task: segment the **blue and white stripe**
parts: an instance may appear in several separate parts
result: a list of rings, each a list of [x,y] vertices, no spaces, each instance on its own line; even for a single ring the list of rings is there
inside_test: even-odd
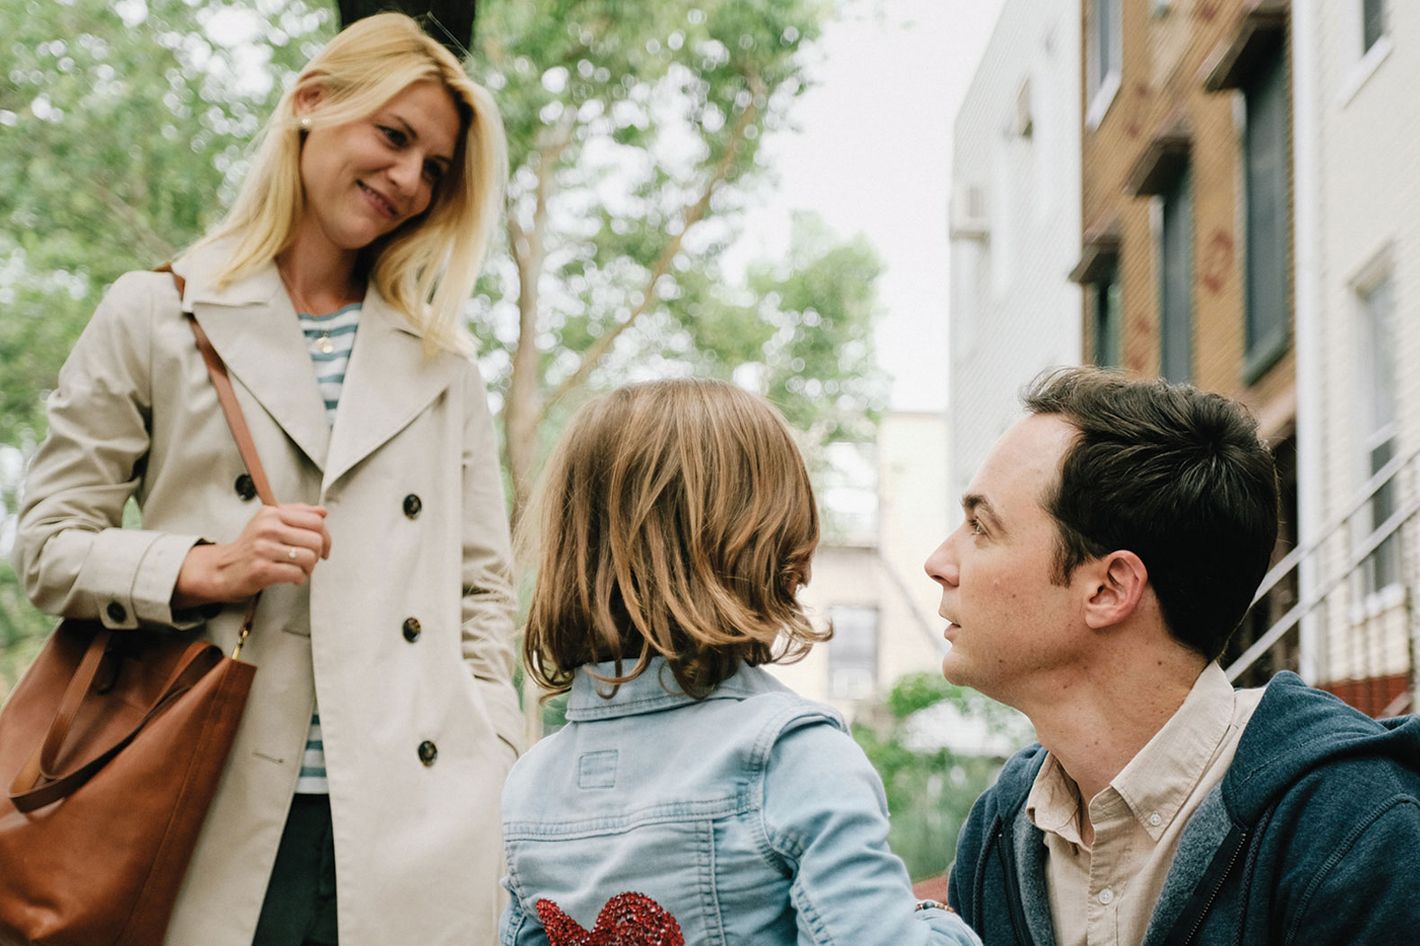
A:
[[[361,303],[354,303],[327,315],[318,316],[298,312],[299,323],[306,341],[329,422],[333,427],[358,324]],[[296,788],[298,794],[329,794],[329,789],[318,705],[312,716]]]
[[[333,424],[358,325],[361,303],[354,303],[329,314],[318,316],[302,313],[298,316],[314,367],[329,422]]]

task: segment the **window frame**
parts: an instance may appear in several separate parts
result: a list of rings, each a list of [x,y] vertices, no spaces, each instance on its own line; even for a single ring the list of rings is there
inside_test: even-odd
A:
[[[1122,84],[1123,56],[1123,0],[1089,0],[1091,13],[1086,53],[1088,103],[1085,116],[1086,126],[1091,129],[1098,128],[1116,98]],[[1107,43],[1101,43],[1101,24],[1109,24]]]
[[[871,698],[878,691],[878,677],[881,661],[881,610],[873,604],[845,603],[829,606],[827,616],[836,634],[826,647],[828,659],[828,691],[832,699],[851,700]],[[861,643],[852,636],[866,626],[869,637],[870,658],[864,661],[858,653],[851,653],[845,666],[845,649],[840,645],[847,643],[857,646]],[[851,675],[863,674],[868,682],[866,688],[843,686],[838,676],[846,671]],[[869,618],[865,623],[853,620],[861,616]]]
[[[1353,283],[1356,312],[1356,378],[1365,380],[1355,388],[1357,429],[1360,439],[1357,459],[1361,483],[1370,479],[1399,453],[1399,433],[1400,383],[1394,359],[1398,335],[1395,273],[1385,256]],[[1364,562],[1363,585],[1368,601],[1389,593],[1389,589],[1404,582],[1400,531],[1384,540]],[[1361,538],[1367,538],[1399,508],[1399,485],[1394,479],[1378,488],[1366,504],[1370,522]],[[1382,299],[1384,311],[1377,309]]]

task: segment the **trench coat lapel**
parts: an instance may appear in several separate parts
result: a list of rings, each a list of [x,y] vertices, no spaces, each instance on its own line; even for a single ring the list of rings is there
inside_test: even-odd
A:
[[[192,312],[228,368],[230,375],[244,386],[292,440],[319,469],[325,469],[331,433],[323,402],[298,319],[274,264],[269,263],[241,279],[219,288],[214,277],[231,254],[231,244],[218,243],[196,248],[174,264],[174,269],[187,280],[182,309]]]
[[[371,284],[367,291],[341,396],[324,473],[323,491],[406,426],[452,382],[463,359],[444,351],[432,358],[425,356],[422,339],[408,327],[408,322],[385,301]]]

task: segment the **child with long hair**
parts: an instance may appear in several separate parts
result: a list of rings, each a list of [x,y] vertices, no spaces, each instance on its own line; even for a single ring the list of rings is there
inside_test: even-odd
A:
[[[587,928],[618,943],[888,944],[973,944],[979,941],[954,914],[931,902],[914,903],[904,867],[887,846],[888,820],[882,782],[833,710],[801,698],[771,678],[762,665],[800,656],[828,635],[814,629],[796,600],[820,534],[808,473],[784,422],[766,402],[726,383],[678,379],[625,387],[579,411],[555,453],[527,523],[539,544],[537,578],[525,638],[525,663],[534,680],[555,693],[568,692],[567,726],[534,747],[515,767],[505,788],[503,810],[510,904],[502,917],[501,942],[508,945],[589,943]]]

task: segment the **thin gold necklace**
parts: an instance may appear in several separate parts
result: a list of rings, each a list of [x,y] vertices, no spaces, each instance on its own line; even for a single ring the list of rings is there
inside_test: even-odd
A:
[[[278,273],[298,314],[305,314],[313,318],[323,318],[316,315],[313,309],[295,289],[291,281],[278,264]],[[318,351],[323,354],[330,354],[334,347],[330,329],[324,329],[318,337],[316,343]]]

